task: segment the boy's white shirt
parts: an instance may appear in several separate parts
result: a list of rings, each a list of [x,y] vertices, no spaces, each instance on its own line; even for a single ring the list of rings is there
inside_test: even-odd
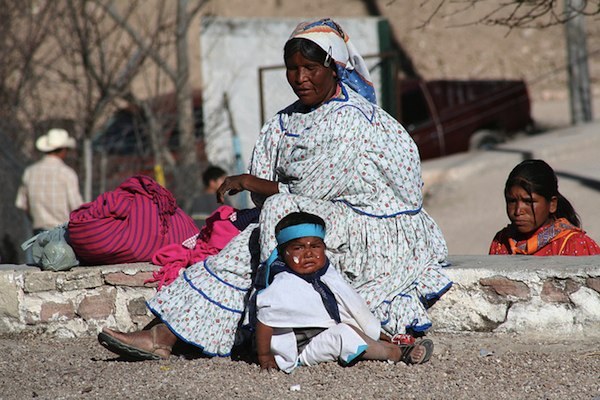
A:
[[[329,328],[338,324],[329,316],[320,296],[308,282],[293,274],[286,272],[282,272],[276,275],[272,283],[257,295],[257,319],[265,325],[275,328],[271,344],[271,349],[275,355],[275,359],[280,369],[289,372],[295,368],[298,356],[296,339],[292,328]],[[320,279],[330,288],[338,304],[341,322],[357,327],[373,340],[379,340],[381,325],[378,319],[372,314],[364,300],[341,276],[331,264],[327,271]]]

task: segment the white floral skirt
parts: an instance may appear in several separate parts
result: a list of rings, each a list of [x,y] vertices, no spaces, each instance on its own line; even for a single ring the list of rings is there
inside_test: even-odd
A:
[[[403,214],[390,218],[376,218],[357,213],[342,203],[332,203],[289,194],[278,194],[267,199],[262,209],[259,229],[255,223],[239,234],[218,254],[187,268],[182,276],[156,294],[148,303],[149,308],[158,316],[183,340],[199,347],[208,355],[229,356],[235,340],[235,334],[244,319],[253,272],[260,261],[266,260],[275,247],[274,227],[281,218],[294,211],[304,211],[320,215],[327,223],[326,243],[331,262],[361,295],[382,324],[382,329],[389,334],[426,331],[431,325],[425,305],[441,296],[452,285],[441,266],[447,255],[447,248],[440,229],[424,210],[413,214]]]

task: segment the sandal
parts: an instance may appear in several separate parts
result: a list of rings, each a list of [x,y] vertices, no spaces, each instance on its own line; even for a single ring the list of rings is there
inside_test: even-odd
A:
[[[401,347],[402,355],[400,361],[401,361],[407,364],[421,364],[425,363],[429,361],[433,353],[434,345],[432,340],[428,339],[423,339],[412,344],[399,345],[400,349]],[[412,353],[418,346],[422,346],[425,350],[425,351],[420,359],[416,360],[412,358]]]
[[[133,345],[136,342],[137,338],[128,338],[128,334],[112,330],[107,328],[103,328],[103,331],[98,334],[98,339],[99,343],[110,351],[130,360],[156,360],[167,359],[171,353],[173,347],[171,346],[157,344],[157,330],[158,324],[148,331],[152,334],[152,346],[151,350],[145,350]],[[163,352],[167,354],[159,354],[159,352]],[[129,344],[124,341],[129,340]]]

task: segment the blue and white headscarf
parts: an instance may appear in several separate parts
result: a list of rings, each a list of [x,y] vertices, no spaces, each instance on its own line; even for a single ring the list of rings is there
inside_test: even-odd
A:
[[[372,103],[376,104],[376,97],[375,92],[368,69],[364,60],[350,41],[349,37],[341,28],[338,24],[329,18],[325,18],[317,21],[300,23],[291,34],[290,39],[299,38],[303,38],[312,41],[324,50],[328,55],[326,61],[326,65],[330,58],[334,60],[339,79],[355,91],[360,94]]]

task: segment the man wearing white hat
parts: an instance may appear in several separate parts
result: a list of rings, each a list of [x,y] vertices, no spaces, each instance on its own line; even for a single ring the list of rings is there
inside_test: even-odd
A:
[[[27,212],[32,221],[34,234],[47,230],[67,222],[71,211],[79,207],[83,202],[80,192],[77,174],[74,170],[65,164],[64,160],[69,149],[74,149],[76,145],[75,139],[69,135],[65,129],[50,129],[46,134],[38,138],[35,148],[45,154],[41,160],[26,168],[22,178],[22,182],[17,194],[15,205]]]

